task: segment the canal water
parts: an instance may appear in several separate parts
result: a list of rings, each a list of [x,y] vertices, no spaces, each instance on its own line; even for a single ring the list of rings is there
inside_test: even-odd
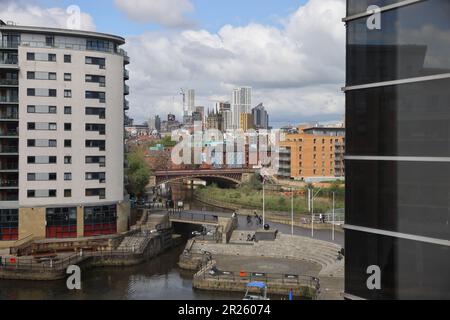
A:
[[[168,299],[179,300],[239,300],[243,299],[243,293],[219,292],[213,292],[194,290],[192,284],[193,272],[188,272],[180,269],[177,265],[180,255],[184,249],[184,245],[167,252],[152,260],[137,266],[118,268],[93,268],[82,272],[82,290],[76,291],[69,291],[66,286],[65,280],[40,282],[0,280],[0,300],[21,300],[25,299],[38,300],[65,300],[69,299],[78,300],[164,300]],[[193,191],[175,184],[172,189],[174,199],[179,200],[183,199],[191,204],[194,210],[214,210],[192,200]],[[290,233],[290,227],[279,225],[272,226],[278,228],[282,233]],[[308,232],[296,227],[296,234]],[[344,242],[341,235],[338,242]],[[271,297],[277,300],[284,297]],[[325,232],[321,235],[325,238]],[[241,226],[245,223],[240,221]]]
[[[200,291],[192,289],[192,283],[193,273],[179,269],[177,265],[178,259],[185,247],[181,246],[143,264],[134,267],[114,268],[93,268],[82,273],[82,291],[69,291],[66,286],[65,280],[40,282],[20,281],[8,281],[0,280],[0,300],[69,300],[177,300],[239,300],[243,297],[241,293],[215,292]]]

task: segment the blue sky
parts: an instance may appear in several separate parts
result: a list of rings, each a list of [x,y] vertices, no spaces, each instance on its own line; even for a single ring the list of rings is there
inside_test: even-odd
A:
[[[193,0],[194,11],[185,16],[196,22],[198,27],[213,32],[217,32],[223,25],[230,24],[237,26],[244,26],[253,22],[267,25],[280,26],[280,20],[288,16],[297,10],[300,5],[304,4],[307,0],[228,0],[224,1],[216,0]],[[149,30],[160,30],[163,28],[156,24],[145,24],[129,21],[126,15],[117,8],[114,4],[114,0],[41,0],[37,1],[43,6],[50,7],[56,6],[61,7],[67,7],[73,4],[77,4],[83,12],[89,13],[94,19],[96,25],[97,31],[117,34],[125,36],[137,35]]]
[[[126,47],[132,62],[128,67],[131,75],[128,83],[132,92],[128,97],[131,107],[129,115],[141,123],[157,113],[163,117],[169,112],[182,115],[182,102],[179,94],[180,88],[196,90],[196,105],[212,109],[216,100],[230,101],[233,89],[239,86],[251,86],[253,90],[252,104],[264,103],[270,115],[272,125],[279,124],[342,120],[344,113],[344,96],[340,89],[345,84],[345,28],[341,18],[345,16],[345,0],[1,0],[0,17],[20,24],[67,28],[68,14],[65,9],[72,5],[78,5],[82,13],[82,28],[123,36],[126,40]]]

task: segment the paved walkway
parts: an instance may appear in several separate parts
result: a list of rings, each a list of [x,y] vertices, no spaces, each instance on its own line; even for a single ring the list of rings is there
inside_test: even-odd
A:
[[[316,264],[305,261],[297,262],[299,261],[285,259],[265,258],[260,258],[256,259],[251,257],[229,256],[217,255],[213,257],[217,264],[216,265],[218,269],[223,271],[238,272],[242,271],[245,272],[270,273],[277,274],[289,274],[308,275],[317,277],[321,268]]]
[[[280,270],[274,272],[284,273],[284,270],[298,270],[297,274],[314,273],[310,275],[317,275],[321,282],[321,292],[318,299],[340,300],[344,285],[344,268],[345,264],[344,260],[338,260],[338,251],[342,248],[335,244],[323,241],[303,237],[280,234],[275,241],[262,241],[255,243],[244,242],[243,240],[250,231],[245,231],[239,230],[234,232],[231,244],[193,243],[192,252],[202,252],[203,250],[211,253],[214,259],[218,256],[223,266],[229,266],[235,268],[256,268],[262,272],[272,272],[277,269]],[[299,266],[294,267],[295,263]]]

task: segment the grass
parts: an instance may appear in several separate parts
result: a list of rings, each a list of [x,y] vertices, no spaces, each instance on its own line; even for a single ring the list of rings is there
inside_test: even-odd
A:
[[[245,185],[236,189],[222,189],[214,185],[212,185],[196,190],[197,195],[205,199],[209,199],[241,206],[244,208],[261,210],[263,206],[263,194],[262,190],[258,190]],[[282,212],[291,212],[291,196],[289,192],[283,193],[284,192],[266,191],[265,196],[265,207],[267,211]],[[331,193],[329,190],[322,190],[326,197],[317,197],[314,202],[314,212],[326,212],[332,209],[332,198],[327,196]],[[294,212],[298,214],[304,214],[308,213],[307,196],[297,193],[294,197]],[[343,194],[337,192],[336,204],[336,208],[344,208]]]

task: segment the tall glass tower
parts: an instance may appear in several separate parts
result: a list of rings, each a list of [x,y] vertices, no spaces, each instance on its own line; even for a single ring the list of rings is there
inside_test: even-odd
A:
[[[346,268],[345,291],[347,298],[379,299],[450,299],[450,0],[347,0],[347,58],[346,103],[347,150],[346,163],[347,186],[346,199]]]

